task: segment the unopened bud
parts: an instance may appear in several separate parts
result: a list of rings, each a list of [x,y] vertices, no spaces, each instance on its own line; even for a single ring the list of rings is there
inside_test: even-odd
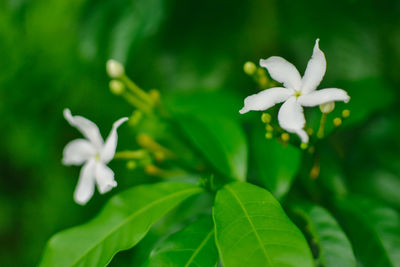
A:
[[[267,132],[273,132],[273,126],[272,126],[269,124],[267,124],[266,127],[265,126]]]
[[[327,103],[321,104],[319,107],[322,113],[328,114],[332,112],[333,111],[335,107],[335,103],[333,102],[329,102]]]
[[[267,132],[265,135],[265,138],[268,139],[272,139],[273,136],[271,132]]]
[[[115,60],[111,59],[107,61],[106,67],[108,75],[113,78],[118,78],[124,75],[125,71],[124,66],[119,62]]]
[[[333,121],[334,126],[337,127],[341,125],[342,123],[342,119],[338,117],[336,117]]]
[[[268,113],[263,113],[261,117],[262,122],[265,123],[270,123],[271,119],[271,115]]]
[[[290,137],[291,136],[287,133],[282,133],[281,135],[281,139],[285,142],[289,141]]]
[[[350,110],[346,109],[342,111],[342,117],[344,118],[348,118],[350,115]]]
[[[125,91],[125,87],[123,83],[117,80],[111,80],[109,84],[109,85],[111,92],[115,94],[116,95],[120,95]]]
[[[245,73],[249,75],[253,75],[256,72],[257,68],[255,64],[253,62],[249,61],[245,63],[243,67]]]
[[[300,148],[304,150],[308,148],[308,143],[301,143],[300,146]]]
[[[137,163],[135,161],[131,160],[127,162],[126,167],[131,170],[135,169],[137,167]]]

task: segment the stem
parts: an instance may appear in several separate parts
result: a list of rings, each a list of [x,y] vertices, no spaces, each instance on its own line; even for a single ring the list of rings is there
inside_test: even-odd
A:
[[[115,153],[114,159],[128,159],[126,160],[135,159],[142,159],[146,157],[148,153],[146,150],[140,149],[141,150],[129,151],[120,151]]]
[[[174,158],[175,156],[175,154],[171,151],[155,141],[152,137],[146,134],[142,133],[137,136],[137,140],[139,145],[154,153],[159,152],[160,152],[164,153],[165,156],[169,158]]]
[[[320,121],[320,125],[319,129],[317,133],[317,137],[320,139],[322,139],[324,136],[324,131],[326,123],[327,118],[327,114],[326,113],[322,113],[321,119]]]
[[[131,93],[125,92],[123,95],[123,96],[130,104],[148,114],[149,113],[151,112],[151,107],[148,106],[146,102],[145,104],[142,100],[138,99],[136,96],[129,94]]]
[[[126,75],[122,75],[124,76],[121,76],[121,79],[127,86],[132,92],[135,95],[140,99],[142,100],[151,106],[154,104],[152,98],[144,91],[139,87],[131,80]]]

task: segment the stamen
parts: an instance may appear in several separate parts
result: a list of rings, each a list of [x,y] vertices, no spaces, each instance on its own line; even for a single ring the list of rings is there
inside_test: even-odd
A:
[[[301,96],[302,95],[301,91],[295,91],[294,96],[297,98]]]

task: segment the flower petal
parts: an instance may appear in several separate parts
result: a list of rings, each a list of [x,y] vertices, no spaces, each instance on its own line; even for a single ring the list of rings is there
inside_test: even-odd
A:
[[[346,103],[350,100],[350,98],[347,93],[347,92],[341,89],[335,88],[326,88],[328,89],[323,89],[312,92],[306,95],[303,95],[298,98],[299,105],[311,107],[320,105],[326,103],[336,101],[342,101]]]
[[[313,54],[311,58],[308,63],[305,73],[302,79],[302,85],[301,90],[304,95],[316,89],[322,80],[324,76],[326,69],[326,61],[324,53],[319,49],[319,39],[317,39],[313,50]]]
[[[120,119],[114,123],[111,131],[102,149],[100,157],[101,157],[101,161],[107,164],[108,162],[112,160],[115,154],[115,150],[116,150],[118,136],[117,135],[117,128],[123,123],[129,119],[125,117]]]
[[[95,186],[95,182],[94,178],[95,172],[95,165],[96,165],[94,160],[89,160],[82,168],[80,174],[79,180],[76,188],[74,194],[74,200],[79,204],[83,205],[87,203],[93,195]]]
[[[114,172],[108,167],[104,164],[100,162],[97,162],[96,164],[95,177],[97,184],[98,189],[101,194],[103,194],[111,190],[112,188],[117,186],[117,182],[114,179]]]
[[[68,143],[65,147],[63,152],[63,156],[62,163],[65,165],[81,165],[91,157],[95,155],[96,151],[92,144],[88,141],[85,139],[77,139]]]
[[[289,132],[297,134],[304,143],[308,143],[308,138],[309,140],[307,133],[303,129],[305,125],[305,119],[302,106],[298,103],[296,97],[293,96],[286,101],[281,107],[278,114],[278,120],[281,127],[285,130]]]
[[[296,90],[300,90],[301,86],[301,77],[298,71],[295,66],[283,58],[281,57],[273,56],[265,60],[261,59],[259,65],[267,69],[271,77],[278,82],[283,83],[284,87]]]
[[[238,112],[243,114],[251,110],[265,110],[273,106],[278,103],[285,101],[293,94],[293,90],[281,87],[277,87],[273,88],[267,89],[255,94],[251,95],[245,98],[244,103],[244,107]]]
[[[100,148],[103,144],[103,140],[101,136],[98,128],[96,124],[95,124],[89,120],[81,116],[72,116],[71,112],[68,108],[64,110],[64,115],[65,119],[69,122],[71,126],[75,127],[89,140],[98,148]]]

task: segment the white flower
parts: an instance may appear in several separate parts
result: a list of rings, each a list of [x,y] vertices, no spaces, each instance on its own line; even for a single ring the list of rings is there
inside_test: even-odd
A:
[[[100,134],[98,127],[91,121],[81,116],[72,116],[70,109],[64,109],[64,116],[71,126],[75,127],[83,134],[86,139],[76,139],[67,144],[63,152],[63,164],[68,165],[83,165],[81,170],[79,180],[74,195],[75,201],[81,205],[86,204],[93,195],[96,183],[100,193],[103,194],[107,192],[117,185],[114,179],[114,173],[110,168],[106,166],[114,157],[117,144],[117,128],[129,118],[122,118],[115,122],[109,135],[105,143]]]
[[[264,60],[260,59],[260,65],[266,68],[273,79],[283,84],[284,87],[278,87],[267,89],[256,94],[247,97],[244,101],[244,106],[239,112],[242,114],[252,110],[265,110],[279,103],[284,102],[279,111],[278,116],[278,120],[281,127],[286,131],[297,134],[304,143],[308,143],[309,137],[304,129],[305,123],[305,118],[303,112],[303,107],[311,107],[334,101],[343,101],[347,103],[350,99],[345,90],[334,88],[329,88],[315,91],[322,79],[326,70],[326,62],[324,54],[319,48],[319,39],[317,39],[313,51],[312,57],[309,61],[303,78],[302,79],[296,67],[283,58],[274,56]]]

